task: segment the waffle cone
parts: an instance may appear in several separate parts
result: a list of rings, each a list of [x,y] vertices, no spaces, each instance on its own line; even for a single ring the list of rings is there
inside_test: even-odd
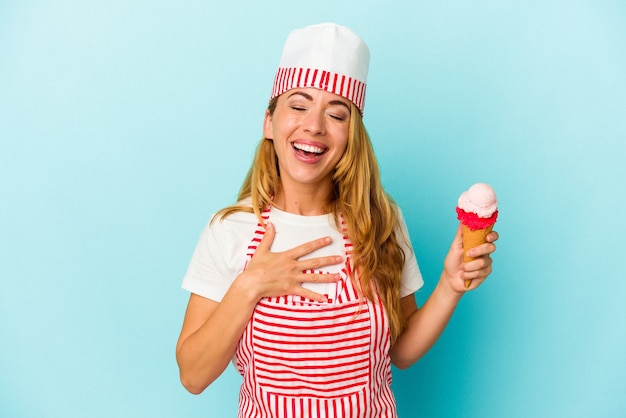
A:
[[[472,260],[475,258],[467,256],[467,252],[468,250],[486,242],[486,237],[492,230],[493,226],[489,226],[488,228],[476,230],[472,230],[468,227],[466,225],[462,225],[462,236],[464,252],[464,261],[467,262]],[[471,283],[471,280],[465,280],[465,288],[468,289]]]

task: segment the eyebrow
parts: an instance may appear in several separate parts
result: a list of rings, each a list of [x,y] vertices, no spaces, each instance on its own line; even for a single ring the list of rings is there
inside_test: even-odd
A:
[[[288,96],[290,98],[295,95],[300,95],[307,99],[308,100],[312,101],[313,97],[307,93],[300,91],[296,91],[294,92]],[[350,111],[351,110],[349,105],[345,102],[341,100],[331,100],[328,104],[335,105],[341,105],[345,107]]]

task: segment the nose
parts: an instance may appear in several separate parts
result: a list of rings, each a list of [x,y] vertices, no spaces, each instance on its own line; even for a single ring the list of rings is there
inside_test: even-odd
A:
[[[323,135],[325,132],[325,124],[324,113],[322,110],[314,109],[310,109],[306,114],[303,123],[303,129],[307,132],[313,135]]]

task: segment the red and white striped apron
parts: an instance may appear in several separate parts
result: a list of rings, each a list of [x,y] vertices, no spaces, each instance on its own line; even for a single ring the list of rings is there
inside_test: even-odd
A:
[[[360,297],[350,278],[350,256],[352,245],[344,232],[346,260],[335,294],[328,295],[328,303],[320,303],[292,295],[280,297],[264,298],[259,302],[239,343],[236,353],[236,367],[243,377],[240,393],[239,418],[273,417],[370,418],[396,417],[396,404],[390,387],[391,375],[389,352],[390,336],[386,315],[381,300],[374,303]],[[249,262],[264,234],[263,226],[259,223],[247,253]],[[269,208],[262,213],[265,221],[269,218]]]

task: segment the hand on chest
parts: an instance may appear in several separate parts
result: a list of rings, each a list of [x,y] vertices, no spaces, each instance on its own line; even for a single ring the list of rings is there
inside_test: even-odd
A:
[[[286,251],[305,243],[329,235],[332,239],[332,243],[300,258],[301,260],[326,256],[339,255],[343,257],[343,261],[339,264],[326,266],[315,272],[334,274],[338,273],[345,267],[346,253],[349,244],[342,234],[328,225],[324,227],[311,225],[306,225],[302,226],[289,224],[281,224],[278,219],[271,219],[276,227],[276,234],[271,249],[272,252],[279,252]],[[337,287],[340,283],[320,283],[304,282],[302,286],[317,293],[329,295],[333,295],[337,293]]]

